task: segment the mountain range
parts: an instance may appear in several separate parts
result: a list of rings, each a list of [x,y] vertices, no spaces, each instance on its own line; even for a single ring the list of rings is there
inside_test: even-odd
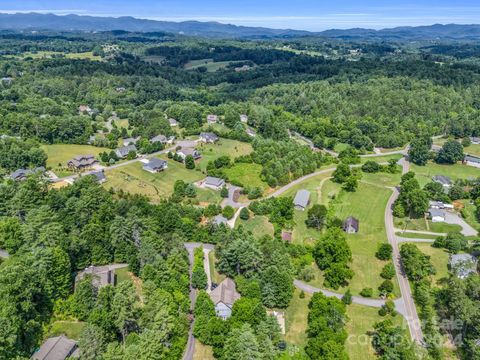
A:
[[[108,17],[67,15],[61,16],[53,14],[25,13],[8,14],[0,12],[0,30],[28,31],[39,30],[62,31],[103,31],[122,30],[132,32],[154,32],[158,31],[191,36],[198,36],[216,38],[278,38],[308,36],[320,36],[328,38],[359,40],[371,39],[390,40],[436,40],[440,39],[447,40],[480,40],[480,24],[465,25],[451,24],[444,25],[438,24],[428,26],[406,27],[398,27],[378,30],[358,28],[343,30],[332,29],[321,32],[312,32],[288,29],[273,29],[261,27],[250,27],[212,22],[186,21],[182,22],[160,21],[127,17]]]

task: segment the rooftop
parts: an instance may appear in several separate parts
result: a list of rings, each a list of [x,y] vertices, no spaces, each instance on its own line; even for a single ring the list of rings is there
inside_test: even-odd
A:
[[[219,303],[223,303],[229,306],[229,307],[233,306],[234,302],[240,298],[240,294],[236,290],[236,286],[234,281],[229,278],[225,278],[210,294],[210,296],[215,305]]]
[[[439,183],[443,185],[451,185],[452,183],[452,182],[451,178],[443,175],[436,175],[432,177],[432,179],[433,181]]]
[[[38,351],[33,354],[32,359],[35,360],[64,360],[70,356],[74,352],[77,347],[76,341],[69,339],[63,335],[57,337],[53,337],[48,339],[43,343]]]
[[[223,185],[224,184],[224,180],[220,178],[215,177],[207,176],[204,182],[205,184],[218,187]]]
[[[306,208],[308,205],[310,194],[310,193],[308,190],[302,189],[297,192],[293,202],[295,206],[300,206],[304,208]]]

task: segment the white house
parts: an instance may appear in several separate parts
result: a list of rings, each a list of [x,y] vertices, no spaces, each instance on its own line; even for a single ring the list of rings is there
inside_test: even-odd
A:
[[[213,114],[211,114],[207,116],[207,123],[210,124],[214,124],[218,122],[218,116]]]
[[[248,116],[244,114],[241,114],[240,117],[240,121],[243,123],[247,123],[248,121]]]

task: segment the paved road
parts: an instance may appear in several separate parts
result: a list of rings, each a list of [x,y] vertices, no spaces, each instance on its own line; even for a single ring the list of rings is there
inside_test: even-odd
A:
[[[228,189],[228,197],[222,200],[222,207],[228,206],[232,206],[234,208],[238,208],[243,206],[244,204],[234,201],[234,194],[236,190],[240,190],[243,188],[233,185],[229,184],[227,185]]]
[[[396,236],[397,240],[397,242],[401,243],[403,242],[407,242],[424,243],[432,243],[436,240],[431,239],[415,238],[407,238],[399,236]]]
[[[448,234],[444,233],[439,233],[427,231],[415,230],[405,230],[396,228],[395,230],[396,232],[405,233],[421,234],[426,235],[441,236],[445,236]]]
[[[241,209],[242,211],[243,206],[239,208],[238,208],[235,213],[232,219],[228,220],[227,223],[228,226],[233,229],[235,226],[236,221],[239,216]]]
[[[394,189],[393,193],[389,199],[385,211],[385,224],[388,240],[393,249],[393,261],[395,268],[398,281],[400,287],[402,304],[405,318],[407,321],[412,339],[419,344],[423,344],[423,335],[420,322],[411,291],[409,282],[404,270],[400,255],[399,244],[395,232],[392,209],[393,205],[399,194],[398,190]],[[402,172],[405,173],[409,171],[409,163],[404,158],[401,162],[403,170]]]
[[[190,266],[189,271],[190,281],[192,276],[194,257],[194,249],[203,246],[205,252],[205,248],[209,251],[213,250],[215,246],[211,244],[193,243],[184,243],[184,246],[188,252]],[[183,357],[183,360],[192,360],[195,350],[195,339],[193,335],[193,325],[194,323],[193,320],[190,326],[187,344]],[[190,286],[190,310],[193,311],[196,299],[196,292],[194,288]]]

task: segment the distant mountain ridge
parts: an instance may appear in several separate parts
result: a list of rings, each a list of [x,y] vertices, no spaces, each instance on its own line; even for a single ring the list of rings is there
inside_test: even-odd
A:
[[[69,15],[62,16],[53,14],[25,13],[8,14],[0,13],[0,30],[13,30],[17,31],[28,30],[77,31],[103,31],[122,30],[132,32],[163,32],[217,38],[274,38],[308,36],[319,36],[330,38],[358,40],[367,39],[396,40],[480,40],[480,24],[465,25],[451,24],[444,25],[438,24],[428,26],[406,27],[400,27],[377,30],[371,29],[356,28],[344,30],[334,29],[321,32],[312,32],[300,30],[240,26],[215,22],[186,21],[182,22],[160,21],[128,17],[108,17]]]

